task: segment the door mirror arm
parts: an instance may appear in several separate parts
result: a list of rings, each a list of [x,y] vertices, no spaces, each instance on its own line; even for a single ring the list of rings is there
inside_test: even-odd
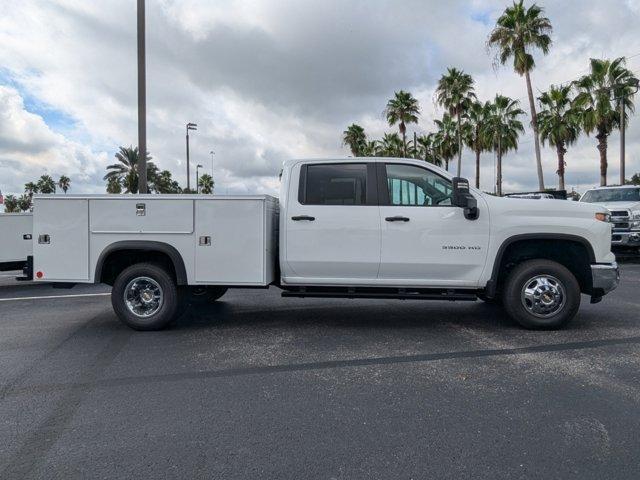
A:
[[[468,180],[460,177],[454,177],[452,181],[453,187],[452,205],[463,208],[463,212],[466,219],[471,220],[477,219],[479,215],[479,211],[476,198],[471,194]]]

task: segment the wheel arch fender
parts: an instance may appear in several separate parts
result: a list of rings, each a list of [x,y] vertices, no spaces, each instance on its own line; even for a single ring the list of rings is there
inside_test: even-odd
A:
[[[182,256],[178,250],[173,246],[164,242],[147,240],[129,240],[125,241],[117,241],[105,247],[99,256],[95,266],[94,283],[100,283],[103,275],[103,270],[106,262],[109,257],[119,252],[133,252],[160,253],[168,258],[172,264],[175,272],[177,285],[187,285],[188,283],[185,265]]]
[[[593,247],[587,239],[581,236],[577,235],[558,233],[533,233],[531,234],[519,234],[508,237],[501,244],[494,259],[491,276],[486,285],[485,290],[488,297],[493,298],[497,292],[501,266],[508,248],[518,242],[529,241],[551,241],[572,242],[582,245],[585,249],[588,255],[588,259],[589,263],[595,263],[596,259]]]

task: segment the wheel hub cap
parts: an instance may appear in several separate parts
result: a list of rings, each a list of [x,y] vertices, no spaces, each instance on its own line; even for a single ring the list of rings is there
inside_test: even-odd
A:
[[[521,294],[521,301],[526,310],[537,317],[546,318],[554,315],[563,308],[566,300],[566,296],[564,287],[558,279],[549,275],[538,275],[525,282]]]
[[[139,317],[148,317],[153,315],[159,311],[163,304],[163,294],[162,289],[158,283],[154,279],[147,277],[137,277],[130,281],[127,285],[124,292],[124,300],[126,305],[130,312]]]

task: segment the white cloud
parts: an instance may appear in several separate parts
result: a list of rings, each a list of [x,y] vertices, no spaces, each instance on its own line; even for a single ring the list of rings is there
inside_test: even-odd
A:
[[[40,116],[25,110],[23,99],[17,90],[0,85],[0,176],[3,191],[18,193],[23,190],[24,183],[37,180],[41,174],[47,173],[55,177],[64,174],[72,177],[74,184],[90,181],[91,177],[99,173],[106,160],[106,153],[95,154],[86,146],[69,140],[62,135],[52,131]]]
[[[403,2],[320,0],[316,1],[266,0],[212,2],[203,0],[161,0],[147,3],[148,146],[156,162],[185,184],[184,124],[190,120],[200,125],[191,138],[192,161],[210,167],[209,150],[216,150],[216,178],[218,190],[234,192],[276,192],[279,166],[283,158],[349,154],[341,145],[341,133],[352,121],[363,124],[372,137],[389,130],[381,116],[386,102],[396,89],[411,90],[420,100],[423,112],[418,131],[431,130],[433,118],[442,113],[432,104],[435,82],[448,65],[473,73],[480,98],[489,99],[498,92],[519,98],[527,111],[524,81],[507,66],[495,70],[485,45],[487,33],[507,2],[503,0],[440,1],[407,0]],[[19,86],[19,91],[72,118],[76,127],[67,132],[46,124],[48,116],[27,112],[16,88],[4,86],[11,99],[0,103],[1,130],[0,147],[0,189],[20,189],[27,174],[22,165],[31,165],[28,175],[45,168],[77,177],[75,191],[94,191],[103,188],[101,177],[118,145],[136,145],[135,2],[119,0],[104,2],[22,0],[4,5],[0,23],[0,84]],[[592,0],[542,1],[554,26],[554,43],[549,57],[538,57],[533,79],[537,91],[573,78],[585,72],[589,56],[614,56],[640,54],[640,36],[636,35],[640,14],[637,0],[619,0],[605,4]],[[527,131],[517,153],[509,153],[504,160],[504,177],[507,189],[530,189],[537,185],[531,136]],[[567,183],[572,186],[596,184],[598,177],[596,140],[585,137],[567,153]],[[640,170],[640,123],[633,117],[628,133],[628,172]],[[555,153],[548,146],[543,153],[547,184],[555,184]],[[492,189],[493,157],[483,155],[483,188]],[[610,137],[610,179],[617,176],[617,137]],[[472,152],[464,152],[463,173],[471,177],[474,161]],[[640,55],[630,59],[629,67],[640,70]]]

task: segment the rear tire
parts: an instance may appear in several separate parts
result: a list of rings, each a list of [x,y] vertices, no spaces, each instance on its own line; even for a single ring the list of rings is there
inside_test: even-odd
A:
[[[553,261],[540,259],[526,261],[516,266],[510,274],[505,284],[503,295],[503,303],[508,315],[522,326],[529,329],[557,329],[566,325],[577,313],[580,303],[580,287],[574,275],[565,266]]]
[[[114,283],[111,295],[113,309],[121,321],[128,326],[136,330],[149,331],[163,329],[176,318],[179,311],[179,295],[178,288],[174,279],[165,269],[155,264],[147,263],[140,263],[128,267],[119,274]]]
[[[227,292],[228,288],[221,286],[213,286],[194,286],[188,287],[188,296],[189,302],[196,304],[211,303],[215,302]]]

